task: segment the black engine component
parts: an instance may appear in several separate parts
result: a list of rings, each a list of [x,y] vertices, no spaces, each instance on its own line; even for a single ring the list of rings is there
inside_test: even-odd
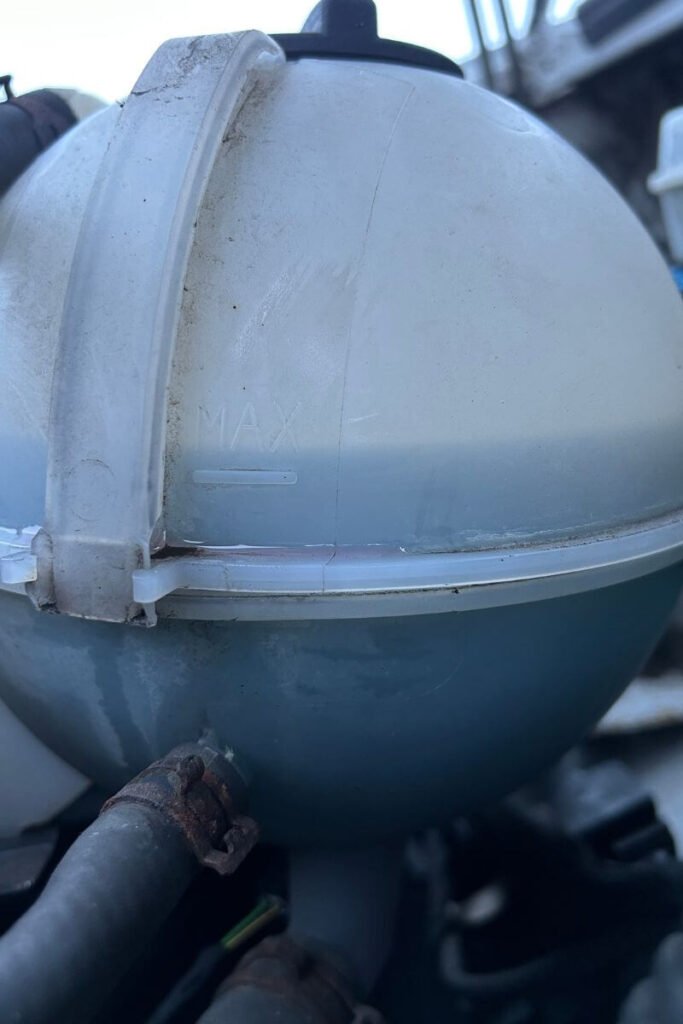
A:
[[[13,96],[10,85],[11,75],[0,76],[0,83],[5,89],[6,99],[0,106],[0,196],[4,193],[38,155],[75,124],[77,119],[70,107],[61,96],[51,90],[40,90],[18,97]]]
[[[635,981],[646,971],[653,951],[662,938],[678,926],[683,908],[683,870],[674,857],[672,837],[656,815],[652,801],[624,766],[611,761],[585,768],[566,760],[541,788],[516,796],[469,827],[460,823],[450,843],[452,892],[459,913],[447,926],[440,950],[443,978],[456,994],[463,1020],[475,1024],[600,1024],[615,1019],[620,1003]]]

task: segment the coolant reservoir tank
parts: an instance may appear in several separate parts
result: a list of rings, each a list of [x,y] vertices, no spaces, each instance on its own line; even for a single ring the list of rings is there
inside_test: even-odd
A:
[[[238,754],[252,776],[254,810],[271,838],[288,842],[384,835],[438,820],[512,788],[578,738],[615,698],[653,646],[680,586],[683,549],[683,309],[661,258],[626,205],[592,167],[527,112],[464,81],[444,59],[370,48],[365,39],[341,49],[250,33],[170,41],[155,54],[126,101],[91,117],[40,158],[0,203],[0,581],[0,695],[57,753],[106,786],[115,786],[175,744],[209,733]]]

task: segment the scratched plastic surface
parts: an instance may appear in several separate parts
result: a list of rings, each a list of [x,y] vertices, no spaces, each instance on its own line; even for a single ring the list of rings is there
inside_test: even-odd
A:
[[[450,76],[408,68],[304,60],[284,67],[274,84],[249,95],[224,141],[201,204],[184,289],[167,405],[163,527],[169,545],[385,546],[418,552],[470,550],[586,536],[674,512],[683,506],[683,307],[661,259],[643,229],[610,187],[569,147],[522,110]],[[52,389],[70,387],[54,371],[62,305],[83,209],[119,108],[93,117],[41,158],[0,206],[3,248],[0,266],[0,527],[24,527],[44,522],[46,454]],[[98,532],[89,508],[82,509],[83,533]],[[126,409],[119,409],[116,430],[126,433]]]
[[[166,473],[166,527],[172,544],[323,545],[399,545],[412,550],[446,551],[584,534],[670,512],[683,505],[683,309],[661,259],[635,218],[607,184],[568,146],[524,112],[455,78],[414,69],[304,61],[289,66],[275,89],[249,97],[217,161],[203,204],[188,272],[172,382]]]

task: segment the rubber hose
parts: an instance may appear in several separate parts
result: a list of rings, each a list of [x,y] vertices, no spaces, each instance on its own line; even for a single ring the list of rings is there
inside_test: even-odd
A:
[[[322,1024],[318,1018],[311,1016],[310,1010],[304,1006],[287,1005],[277,993],[253,988],[242,988],[232,991],[211,1006],[201,1018],[198,1024]]]
[[[201,1018],[199,1024],[350,1024],[359,1018],[357,998],[345,977],[326,959],[299,945],[286,934],[265,939],[245,956],[220,989],[211,1007]]]
[[[167,822],[155,809],[131,804],[121,804],[111,807],[75,841],[56,868],[38,900],[0,940],[0,1003],[2,1024],[87,1024],[103,1004],[115,986],[153,937],[200,867],[180,831]]]
[[[358,1000],[366,998],[374,986],[388,956],[393,939],[399,891],[402,848],[398,846],[365,849],[297,850],[290,857],[290,920],[286,935],[266,941],[246,957],[247,970],[240,964],[198,1024],[349,1024]],[[379,1020],[379,1016],[365,1007],[363,1020]]]

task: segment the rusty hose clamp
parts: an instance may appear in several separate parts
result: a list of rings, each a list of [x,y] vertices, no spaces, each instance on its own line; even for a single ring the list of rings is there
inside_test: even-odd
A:
[[[268,937],[244,956],[236,968],[219,989],[218,996],[235,988],[252,987],[277,995],[287,1004],[304,1012],[308,1021],[315,1024],[384,1024],[384,1018],[373,1008],[359,1004],[350,985],[339,971],[325,959],[302,947],[287,935]]]
[[[256,822],[240,812],[246,805],[246,789],[240,775],[227,758],[210,748],[197,744],[187,744],[174,749],[165,757],[146,768],[103,804],[100,815],[120,803],[132,803],[152,809],[181,831],[199,862],[223,875],[234,872],[258,840],[259,832]]]

